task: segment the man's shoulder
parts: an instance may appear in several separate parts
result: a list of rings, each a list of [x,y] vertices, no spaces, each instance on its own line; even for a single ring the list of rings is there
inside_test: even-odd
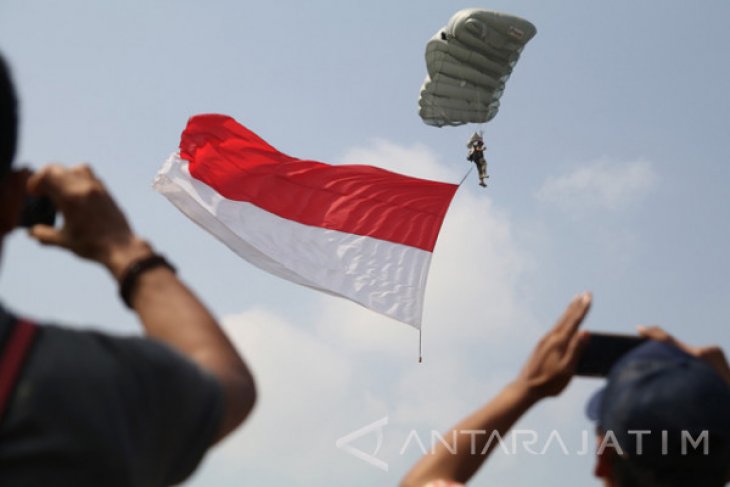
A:
[[[216,379],[172,347],[158,340],[142,335],[124,335],[48,322],[37,322],[27,320],[35,323],[38,328],[21,378],[22,382],[33,382],[37,387],[54,389],[59,377],[64,378],[64,386],[70,393],[76,385],[80,394],[89,389],[108,390],[115,387],[129,389],[154,387],[159,384],[171,393],[179,385],[181,395],[188,393],[182,385],[188,382],[212,390],[221,389]],[[4,346],[4,342],[16,322],[23,319],[0,305],[0,351]],[[83,396],[98,399],[99,395]]]
[[[164,477],[182,479],[195,467],[215,436],[223,410],[223,391],[216,379],[166,344],[144,336],[121,336],[88,329],[81,329],[46,323],[39,325],[37,337],[15,392],[12,405],[3,427],[16,433],[16,444],[0,447],[0,463],[9,448],[27,448],[27,452],[36,452],[39,459],[48,454],[82,453],[73,458],[95,459],[99,472],[109,470],[114,465],[128,472],[137,471],[145,479]],[[140,457],[135,451],[159,452]],[[77,470],[81,473],[89,465],[78,463]]]
[[[135,370],[145,374],[149,381],[158,375],[161,380],[174,369],[190,374],[200,372],[198,367],[172,347],[158,340],[142,335],[122,335],[86,328],[78,328],[50,323],[41,323],[39,327],[38,339],[33,352],[33,361],[48,362],[52,370],[62,365],[71,370],[78,370],[84,375],[99,376],[102,369],[111,374],[118,368],[120,373],[128,375]],[[135,379],[140,379],[139,375],[132,373]]]

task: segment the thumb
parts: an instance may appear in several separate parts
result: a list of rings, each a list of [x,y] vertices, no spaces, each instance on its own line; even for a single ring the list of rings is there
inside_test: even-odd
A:
[[[51,226],[38,224],[30,228],[29,231],[30,236],[44,245],[65,246],[65,239],[60,231]]]
[[[590,333],[586,331],[580,331],[573,336],[567,348],[565,355],[568,361],[566,366],[572,370],[575,369],[589,340]]]

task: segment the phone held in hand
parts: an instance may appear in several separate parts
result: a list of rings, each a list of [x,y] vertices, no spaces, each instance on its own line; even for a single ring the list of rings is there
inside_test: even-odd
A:
[[[50,199],[46,197],[34,197],[30,196],[26,198],[21,214],[20,223],[21,227],[29,228],[37,224],[42,224],[51,226],[55,223],[56,213],[56,208]]]
[[[586,346],[583,351],[575,372],[577,376],[594,377],[606,377],[614,364],[625,354],[648,339],[635,335],[626,335],[603,333],[595,333],[591,332]]]

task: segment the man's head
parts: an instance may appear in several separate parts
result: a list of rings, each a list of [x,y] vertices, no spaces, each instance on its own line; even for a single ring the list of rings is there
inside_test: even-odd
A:
[[[0,177],[2,177],[10,168],[15,152],[17,136],[18,115],[17,114],[17,102],[8,66],[0,55],[0,159]]]
[[[721,486],[725,484],[730,468],[730,386],[705,362],[669,344],[650,341],[625,355],[610,371],[607,386],[595,394],[588,405],[588,416],[596,421],[601,437],[596,474],[609,480],[609,484],[624,487],[636,485],[654,487],[688,485]]]
[[[2,245],[2,238],[9,232],[16,227],[23,201],[25,197],[25,182],[28,176],[27,171],[12,171],[12,164],[15,154],[18,130],[18,105],[8,66],[0,54],[0,249]]]

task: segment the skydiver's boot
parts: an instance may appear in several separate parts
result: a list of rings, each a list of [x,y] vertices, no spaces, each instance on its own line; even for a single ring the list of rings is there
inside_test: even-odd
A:
[[[487,187],[486,183],[485,183],[483,178],[480,178],[480,180],[479,185],[483,187]]]

